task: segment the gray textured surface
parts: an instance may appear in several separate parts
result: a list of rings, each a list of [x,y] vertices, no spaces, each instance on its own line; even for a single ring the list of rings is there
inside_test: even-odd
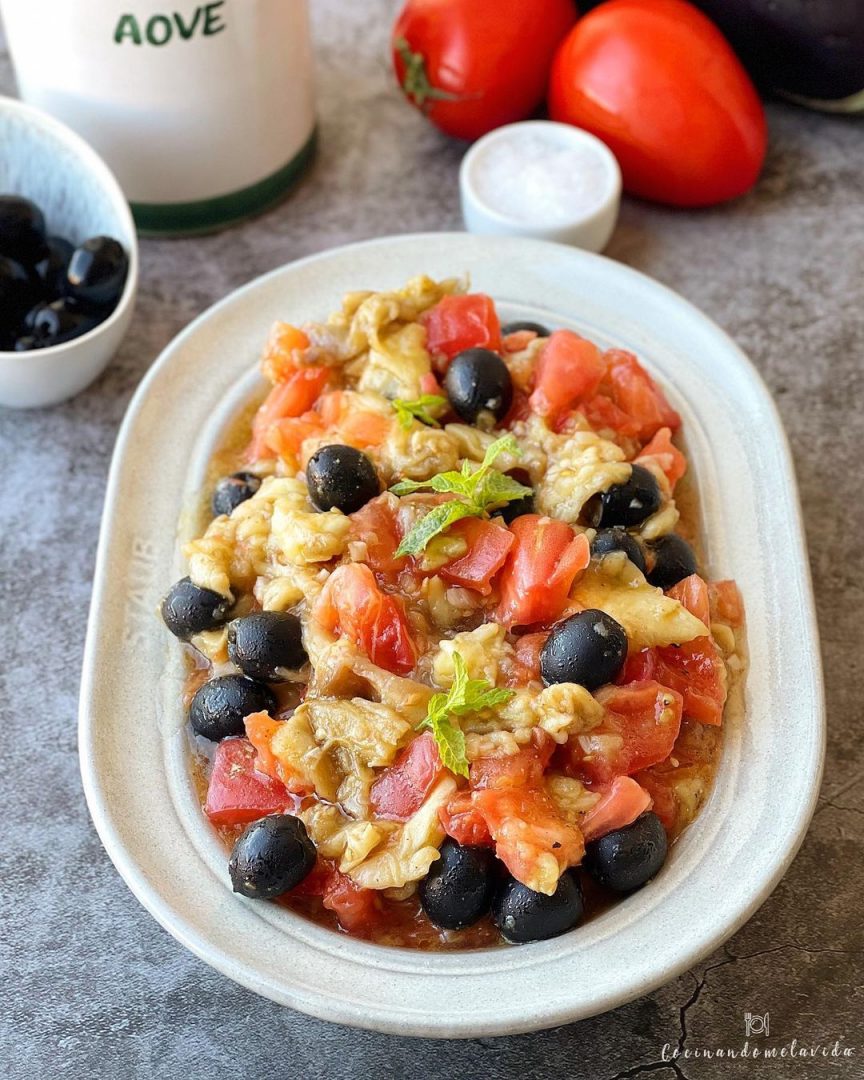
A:
[[[751,1045],[835,1043],[858,1047],[854,1059],[681,1060],[679,1074],[697,1080],[719,1077],[864,1076],[862,926],[864,791],[861,678],[862,545],[861,448],[864,437],[864,215],[861,201],[864,137],[860,123],[771,106],[771,154],[757,192],[732,206],[702,213],[680,213],[627,202],[609,254],[668,283],[717,319],[753,357],[779,401],[799,471],[823,641],[830,722],[828,765],[822,799],[807,840],[785,880],[755,917],[715,956],[656,993],[604,1016],[543,1034],[445,1045],[353,1032],[302,1017],[253,996],[194,959],[139,907],[106,858],[83,805],[76,756],[76,695],[101,501],[115,432],[132,391],[161,348],[196,314],[246,280],[285,261],[351,240],[387,233],[459,227],[456,171],[462,148],[441,138],[402,103],[388,82],[384,44],[392,3],[315,0],[323,148],[315,168],[290,200],[258,221],[207,239],[143,243],[140,306],[130,335],[105,377],[74,401],[48,412],[0,412],[0,559],[6,615],[0,701],[5,714],[0,809],[5,825],[0,896],[3,1006],[0,1016],[0,1058],[9,1077],[362,1076],[557,1076],[587,1080],[676,1071],[660,1062],[664,1043],[690,1048],[741,1047],[745,1013],[770,1014],[770,1038],[752,1038]],[[13,86],[0,37],[0,91]]]

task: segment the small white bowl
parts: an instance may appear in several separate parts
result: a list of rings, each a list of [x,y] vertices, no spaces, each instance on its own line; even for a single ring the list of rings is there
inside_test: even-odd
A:
[[[521,122],[498,128],[477,141],[466,154],[460,168],[460,188],[463,217],[467,231],[480,234],[522,236],[565,243],[597,253],[605,248],[617,222],[621,191],[621,172],[615,157],[605,144],[587,131],[565,124],[541,120]]]
[[[108,235],[122,243],[129,257],[129,269],[125,287],[117,307],[106,320],[82,336],[65,343],[21,353],[0,350],[0,405],[23,408],[52,405],[78,394],[104,370],[125,335],[133,313],[138,275],[138,254],[136,232],[130,209],[119,185],[106,164],[80,136],[45,112],[11,98],[0,98],[0,194],[18,194],[34,200],[45,213],[48,233],[62,235],[77,244],[91,236]]]

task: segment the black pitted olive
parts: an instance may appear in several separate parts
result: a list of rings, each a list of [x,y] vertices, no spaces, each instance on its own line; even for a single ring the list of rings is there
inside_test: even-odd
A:
[[[292,815],[275,814],[259,819],[248,826],[235,843],[229,862],[229,871],[234,892],[253,899],[272,899],[295,887],[311,872],[316,862],[316,851],[303,822]]]
[[[163,600],[161,606],[162,617],[169,630],[183,641],[197,633],[217,628],[225,623],[231,603],[229,599],[215,591],[195,585],[188,576],[174,584]]]
[[[618,527],[600,529],[591,544],[591,552],[593,556],[600,556],[619,551],[624,552],[629,560],[645,575],[646,569],[645,555],[640,541],[625,529]]]
[[[253,473],[241,471],[219,480],[214,489],[211,502],[212,510],[215,516],[231,514],[235,508],[253,496],[261,486],[261,479]]]
[[[647,575],[648,581],[656,587],[667,590],[683,579],[697,572],[697,564],[694,552],[688,543],[679,534],[671,533],[656,540],[650,546],[650,551],[653,556],[651,568]]]
[[[540,668],[542,679],[546,685],[558,683],[576,683],[591,691],[613,681],[621,671],[627,656],[628,642],[624,628],[608,614],[598,609],[586,609],[558,623],[553,627],[540,652]]]
[[[311,500],[318,509],[325,511],[336,508],[346,514],[355,512],[380,493],[381,489],[379,480],[373,464],[367,456],[355,448],[339,444],[331,444],[320,449],[310,458],[306,468],[306,479]]]
[[[440,847],[440,858],[433,863],[426,878],[421,881],[419,891],[421,905],[431,922],[442,929],[460,930],[477,922],[490,908],[496,880],[496,861],[491,848],[461,845],[448,837]]]
[[[467,423],[474,424],[486,412],[497,420],[502,419],[509,409],[513,399],[513,386],[510,374],[502,359],[494,352],[481,348],[471,348],[459,353],[450,363],[444,381],[444,388],[455,412]]]
[[[189,710],[190,723],[195,733],[213,741],[219,741],[227,737],[244,735],[244,718],[250,714],[264,711],[272,713],[276,707],[276,699],[269,687],[245,676],[232,674],[213,678],[199,687],[192,699]]]
[[[44,302],[37,305],[26,314],[25,325],[34,341],[36,349],[64,343],[82,335],[97,325],[97,319],[77,308],[74,301],[67,299],[59,299],[48,303]]]
[[[15,195],[1,195],[0,200],[0,255],[13,259],[28,267],[33,267],[46,253],[45,227],[45,218],[40,209],[31,200]]]
[[[514,944],[521,944],[556,937],[574,928],[583,916],[584,904],[581,888],[576,874],[572,871],[566,871],[559,880],[558,886],[554,894],[550,896],[532,890],[510,876],[493,899],[492,910],[493,922],[507,941]]]
[[[634,464],[630,478],[624,483],[612,486],[605,492],[589,500],[583,512],[588,523],[594,527],[621,526],[637,526],[660,508],[662,497],[657,480],[651,472],[642,466]]]
[[[656,875],[665,862],[668,848],[666,833],[657,815],[650,811],[644,813],[631,824],[611,832],[587,844],[582,866],[600,884],[619,893],[627,893],[639,888]]]
[[[228,653],[231,660],[248,676],[270,682],[285,682],[304,665],[308,658],[302,642],[302,627],[298,617],[288,612],[261,611],[236,619],[228,627]]]
[[[66,277],[69,263],[74,251],[74,246],[70,241],[58,236],[48,236],[46,241],[47,247],[47,254],[35,265],[35,271],[42,284],[46,297],[55,298],[63,296],[66,288]]]
[[[113,309],[119,300],[124,287],[128,271],[128,258],[122,245],[116,240],[102,235],[87,240],[73,251],[67,270],[66,284],[67,292],[83,304],[100,309]]]
[[[25,314],[30,305],[35,302],[32,280],[23,266],[10,258],[0,255],[0,335],[7,344],[15,337]]]
[[[494,511],[495,515],[501,516],[508,525],[513,522],[516,518],[528,514],[533,514],[535,511],[533,494],[513,501]]]
[[[543,325],[536,322],[525,320],[518,320],[507,323],[502,327],[501,332],[503,336],[524,331],[535,333],[538,337],[545,338],[550,336],[551,331]]]

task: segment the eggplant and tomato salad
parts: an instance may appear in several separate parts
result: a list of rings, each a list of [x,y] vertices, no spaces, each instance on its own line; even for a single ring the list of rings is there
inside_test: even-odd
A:
[[[729,683],[742,668],[741,604],[734,582],[705,580],[693,539],[685,456],[674,441],[681,419],[635,356],[618,348],[605,351],[572,331],[523,322],[502,325],[493,298],[420,275],[397,292],[353,292],[325,324],[274,326],[261,365],[272,389],[217,456],[206,530],[185,546],[189,574],[171,588],[162,605],[163,620],[189,651],[186,702],[204,811],[231,849],[229,868],[234,890],[249,898],[275,900],[327,925],[375,942],[425,948],[462,948],[548,938],[568,931],[598,908],[646,884],[663,866],[669,844],[695,815],[711,788]]]

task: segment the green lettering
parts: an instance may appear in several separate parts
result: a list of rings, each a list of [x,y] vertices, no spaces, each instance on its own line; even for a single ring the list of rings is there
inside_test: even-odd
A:
[[[184,40],[189,40],[193,35],[197,26],[202,13],[200,6],[195,9],[194,16],[188,25],[184,23],[182,14],[174,12],[173,17],[179,33]]]
[[[204,6],[205,20],[203,30],[203,34],[207,36],[215,35],[226,28],[226,24],[222,20],[222,15],[216,11],[224,5],[224,0],[215,0],[215,2],[208,3]]]
[[[121,16],[116,27],[114,34],[114,42],[120,44],[127,38],[132,41],[134,45],[142,45],[142,40],[141,33],[137,20],[134,15],[128,14]]]
[[[146,36],[149,43],[155,46],[161,46],[167,43],[171,38],[173,31],[173,27],[171,22],[166,16],[158,15],[154,15],[148,21],[146,27]],[[161,27],[161,33],[157,32],[159,27]]]

